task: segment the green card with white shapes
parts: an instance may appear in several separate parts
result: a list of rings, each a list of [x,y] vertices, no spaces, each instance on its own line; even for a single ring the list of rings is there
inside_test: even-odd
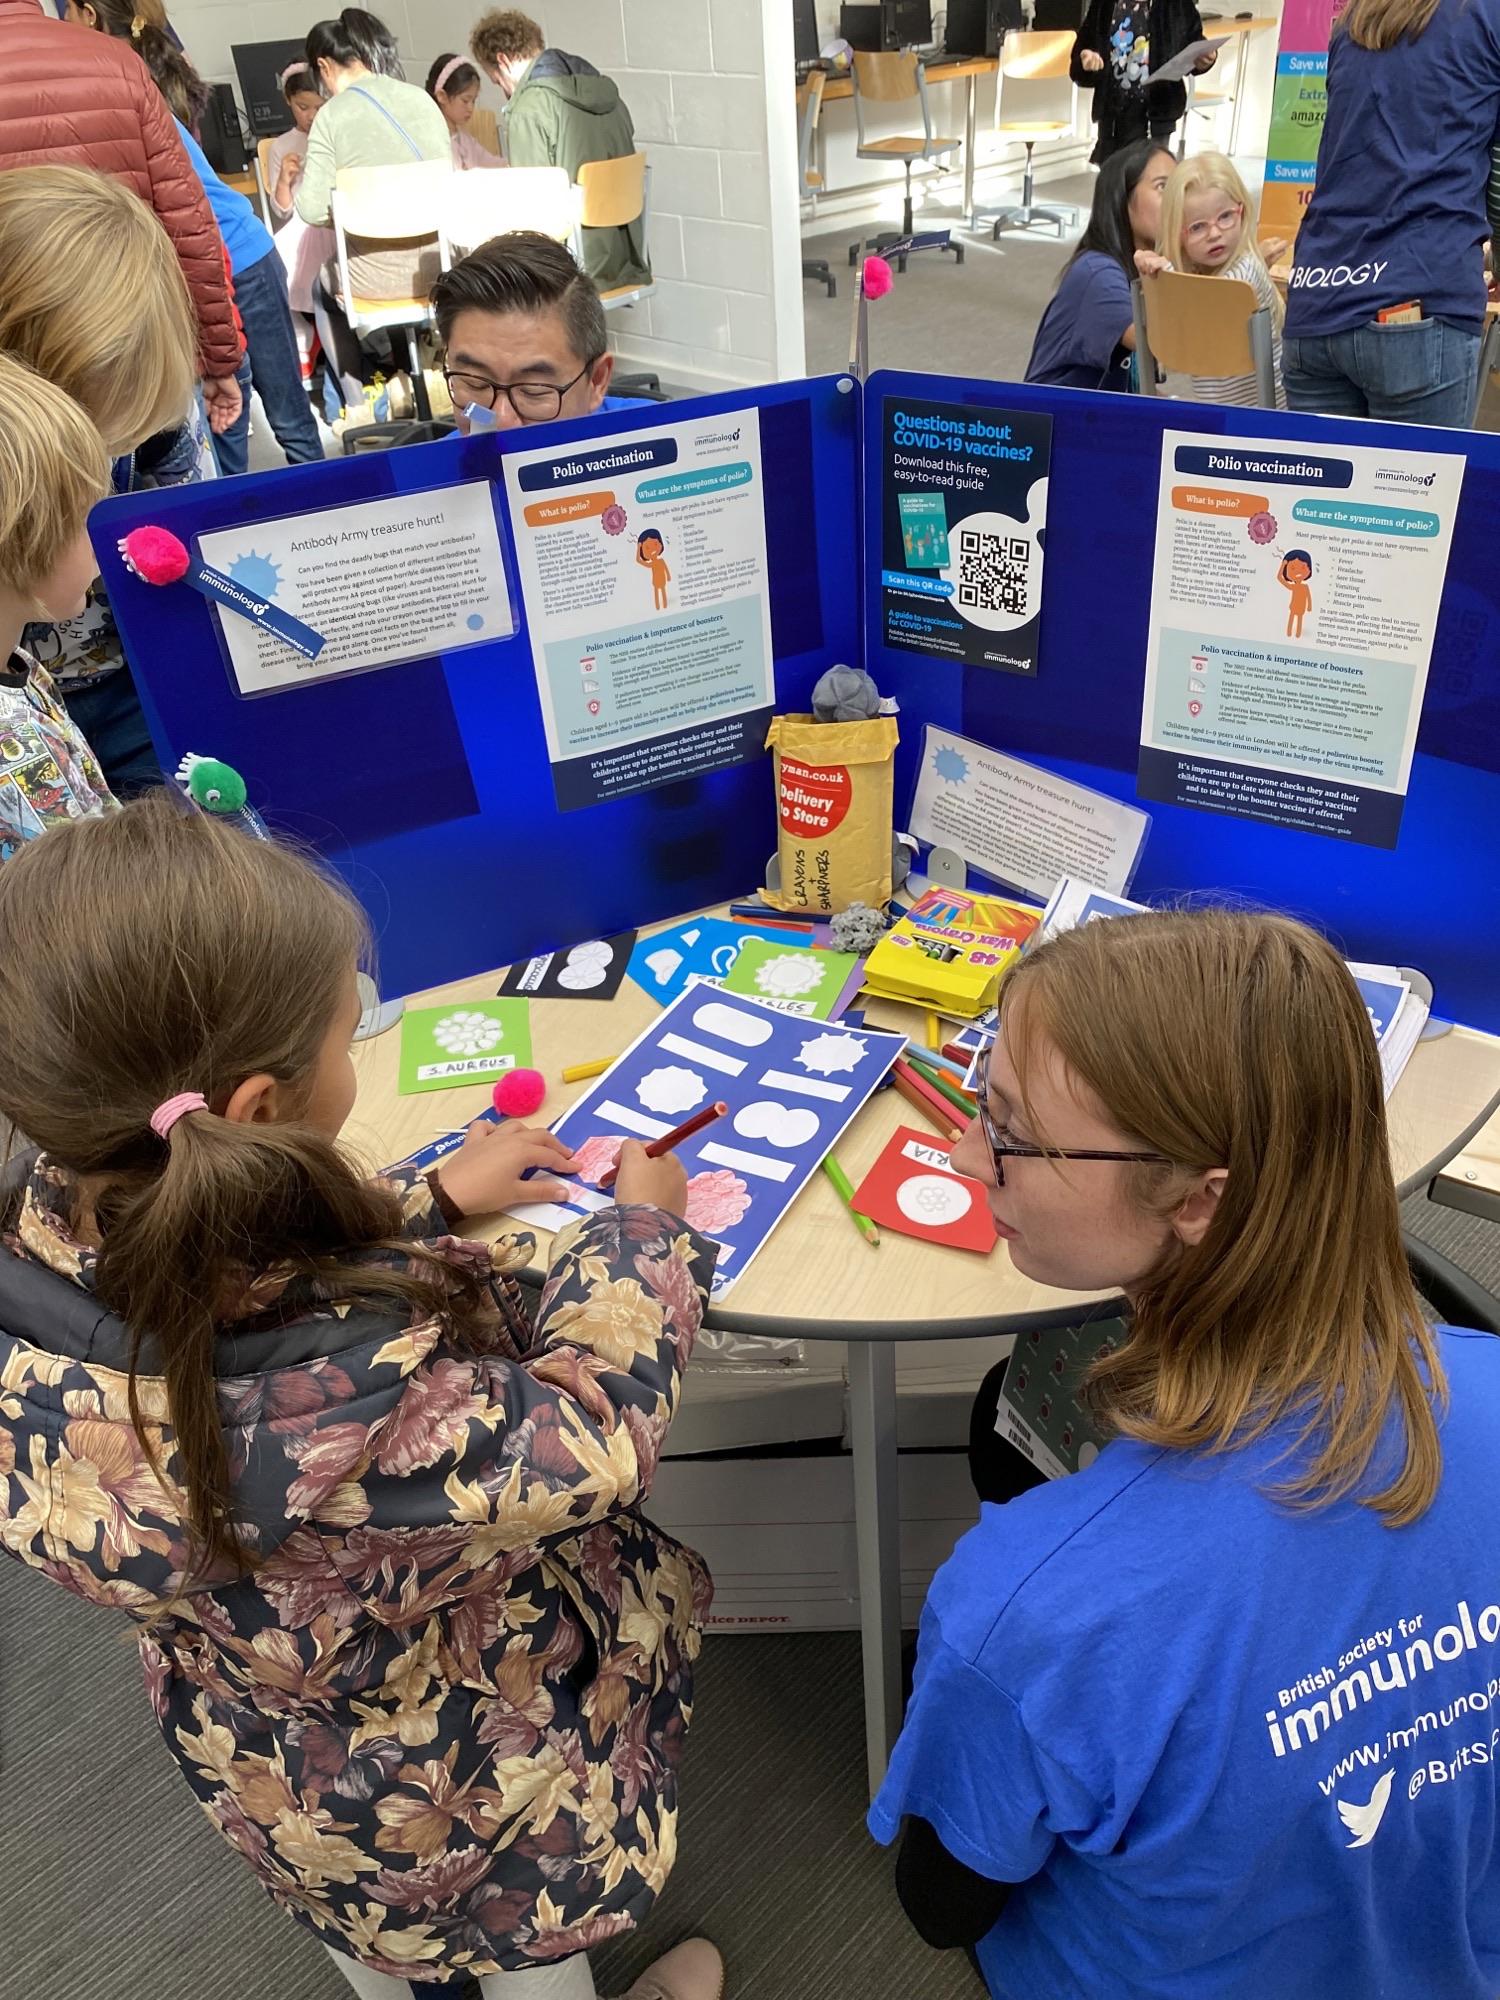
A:
[[[828,950],[814,950],[753,938],[743,944],[733,965],[723,981],[724,989],[756,1000],[775,1009],[819,1019],[829,1019],[857,963],[856,955]]]
[[[517,1067],[530,1066],[531,1052],[528,1003],[520,999],[493,999],[455,1000],[444,1005],[407,1010],[402,1019],[399,1092],[402,1096],[495,1079]]]

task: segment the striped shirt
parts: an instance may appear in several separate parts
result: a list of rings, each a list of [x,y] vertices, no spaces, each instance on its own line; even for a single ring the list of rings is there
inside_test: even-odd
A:
[[[1254,288],[1259,305],[1271,312],[1273,369],[1276,409],[1287,408],[1283,382],[1279,301],[1262,259],[1252,250],[1247,250],[1219,275],[1248,282]],[[1230,377],[1166,376],[1167,393],[1189,400],[1247,407],[1262,406],[1254,372]]]

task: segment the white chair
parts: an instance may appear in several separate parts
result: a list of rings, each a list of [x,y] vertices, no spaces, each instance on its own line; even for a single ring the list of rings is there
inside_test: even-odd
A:
[[[493,238],[513,231],[534,231],[560,242],[572,242],[582,214],[582,197],[563,167],[537,167],[485,173],[453,172],[444,193],[444,231],[451,256],[461,256]]]
[[[1077,219],[1077,209],[1039,205],[1034,202],[1034,151],[1037,143],[1054,143],[1072,136],[1074,129],[1074,98],[1070,98],[1070,116],[1065,119],[1010,116],[1015,96],[1008,84],[1053,84],[1069,75],[1075,37],[1072,32],[1029,30],[1008,33],[1001,48],[996,90],[995,133],[1024,145],[1025,161],[1020,205],[991,214],[975,214],[972,227],[990,223],[992,237],[997,241],[1004,228],[1051,228],[1059,238]]]
[[[431,412],[416,331],[431,323],[430,287],[451,260],[444,230],[449,184],[456,179],[480,179],[492,176],[457,176],[446,159],[342,170],[337,175],[331,204],[342,310],[355,335],[382,330],[404,332],[417,411],[422,420],[430,420]],[[361,262],[376,253],[393,250],[409,252],[409,274],[390,287],[377,275],[373,282]],[[350,239],[356,240],[351,262]]]
[[[616,158],[584,163],[579,168],[580,211],[574,250],[575,260],[585,269],[581,231],[592,228],[621,228],[639,222],[641,241],[649,274],[650,168],[645,153],[637,152]],[[653,276],[644,280],[600,289],[599,296],[606,313],[634,306],[656,290]],[[621,392],[642,391],[653,395],[660,392],[660,378],[650,370],[614,374],[612,387]]]

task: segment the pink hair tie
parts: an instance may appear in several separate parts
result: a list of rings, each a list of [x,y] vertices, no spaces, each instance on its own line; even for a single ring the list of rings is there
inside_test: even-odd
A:
[[[287,84],[293,76],[308,69],[308,65],[305,56],[287,66],[278,76],[278,86],[285,92]]]
[[[433,87],[434,93],[442,90],[450,77],[460,68],[466,66],[468,59],[460,54],[452,58],[439,73],[434,82]]]
[[[163,1101],[152,1113],[149,1121],[151,1128],[161,1139],[166,1140],[173,1126],[183,1117],[193,1112],[207,1109],[207,1100],[202,1094],[195,1092],[185,1092]]]

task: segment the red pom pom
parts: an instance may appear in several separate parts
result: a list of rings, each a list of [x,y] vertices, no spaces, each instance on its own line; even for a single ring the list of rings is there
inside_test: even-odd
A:
[[[874,255],[865,258],[862,269],[862,290],[866,299],[873,300],[882,297],[892,289],[893,275],[891,265],[884,258]]]
[[[118,545],[127,564],[142,580],[157,585],[175,583],[186,574],[190,561],[188,549],[174,533],[158,527],[146,526],[130,531]]]
[[[541,1105],[546,1095],[546,1083],[541,1073],[532,1068],[517,1068],[502,1076],[493,1087],[492,1098],[495,1109],[505,1116],[524,1118],[536,1111]]]

